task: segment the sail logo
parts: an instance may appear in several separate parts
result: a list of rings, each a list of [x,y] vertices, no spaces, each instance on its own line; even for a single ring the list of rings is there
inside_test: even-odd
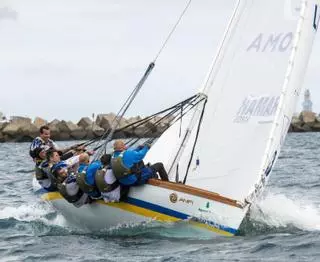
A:
[[[249,45],[246,50],[248,52],[254,51],[257,52],[286,52],[291,46],[294,34],[291,32],[287,33],[271,34],[268,35],[261,33],[256,36]]]
[[[241,104],[234,119],[234,122],[239,123],[241,123],[249,121],[251,117],[267,117],[274,116],[276,112],[279,102],[280,97],[278,96],[258,96],[260,97],[249,96],[244,99]]]

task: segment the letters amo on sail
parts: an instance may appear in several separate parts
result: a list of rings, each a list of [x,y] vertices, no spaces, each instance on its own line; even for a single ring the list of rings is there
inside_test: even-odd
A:
[[[273,52],[277,51],[279,52],[283,52],[287,51],[290,47],[291,46],[294,34],[291,32],[288,33],[276,33],[278,34],[272,33],[268,35],[267,35],[263,33],[258,34],[258,35],[252,42],[248,47],[247,50],[248,52],[252,51],[261,52],[265,52],[269,51]]]

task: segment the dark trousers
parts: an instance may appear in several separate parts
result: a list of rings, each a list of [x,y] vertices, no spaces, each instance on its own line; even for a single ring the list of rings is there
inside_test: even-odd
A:
[[[166,171],[162,163],[161,162],[157,162],[159,163],[156,163],[150,166],[151,170],[152,169],[154,173],[158,173],[161,179],[161,180],[165,181],[169,181],[167,172]]]

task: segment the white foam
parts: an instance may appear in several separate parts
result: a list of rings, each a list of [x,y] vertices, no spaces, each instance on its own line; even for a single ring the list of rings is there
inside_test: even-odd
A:
[[[26,204],[16,207],[9,206],[5,207],[2,209],[0,209],[0,219],[6,219],[13,218],[20,221],[24,221],[28,222],[35,221],[41,221],[45,223],[45,224],[52,225],[64,226],[67,224],[66,221],[62,215],[57,215],[55,218],[51,219],[46,218],[46,214],[47,215],[53,212],[52,208],[44,203],[39,202],[39,203],[30,204]]]
[[[300,199],[292,199],[282,194],[268,194],[265,199],[260,201],[252,208],[251,213],[251,218],[257,221],[259,221],[269,224],[267,225],[278,227],[292,225],[303,230],[320,230],[320,206],[317,206],[307,200]]]

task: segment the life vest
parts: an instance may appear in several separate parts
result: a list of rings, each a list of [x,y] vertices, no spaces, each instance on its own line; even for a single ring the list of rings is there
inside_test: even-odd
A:
[[[51,173],[50,169],[50,165],[46,162],[42,162],[40,165],[35,167],[35,175],[37,180],[42,187],[49,191],[56,191],[57,189],[57,181],[53,175]]]
[[[100,169],[102,170],[98,170],[95,176],[95,182],[98,189],[101,193],[106,193],[110,192],[114,190],[119,186],[119,182],[117,180],[114,182],[110,184],[107,183],[105,179],[106,171],[106,169]]]
[[[97,192],[97,188],[93,185],[90,185],[86,183],[85,178],[85,172],[81,172],[76,174],[76,182],[81,190],[89,195],[94,197],[98,197],[99,196],[99,192]]]
[[[39,166],[43,160],[44,159],[38,158],[34,158],[34,159],[36,166]]]
[[[58,190],[61,195],[70,203],[75,203],[80,200],[84,193],[80,188],[78,189],[76,194],[74,195],[70,195],[67,188],[68,184],[65,182],[58,184]],[[73,183],[75,183],[74,181]]]
[[[117,180],[121,179],[130,174],[132,174],[132,170],[129,168],[125,167],[124,163],[123,165],[123,160],[122,160],[124,152],[122,152],[116,157],[112,157],[111,161],[111,165],[113,173]]]
[[[48,178],[48,177],[46,173],[45,173],[43,169],[38,166],[35,166],[35,175],[37,180],[49,179]]]

